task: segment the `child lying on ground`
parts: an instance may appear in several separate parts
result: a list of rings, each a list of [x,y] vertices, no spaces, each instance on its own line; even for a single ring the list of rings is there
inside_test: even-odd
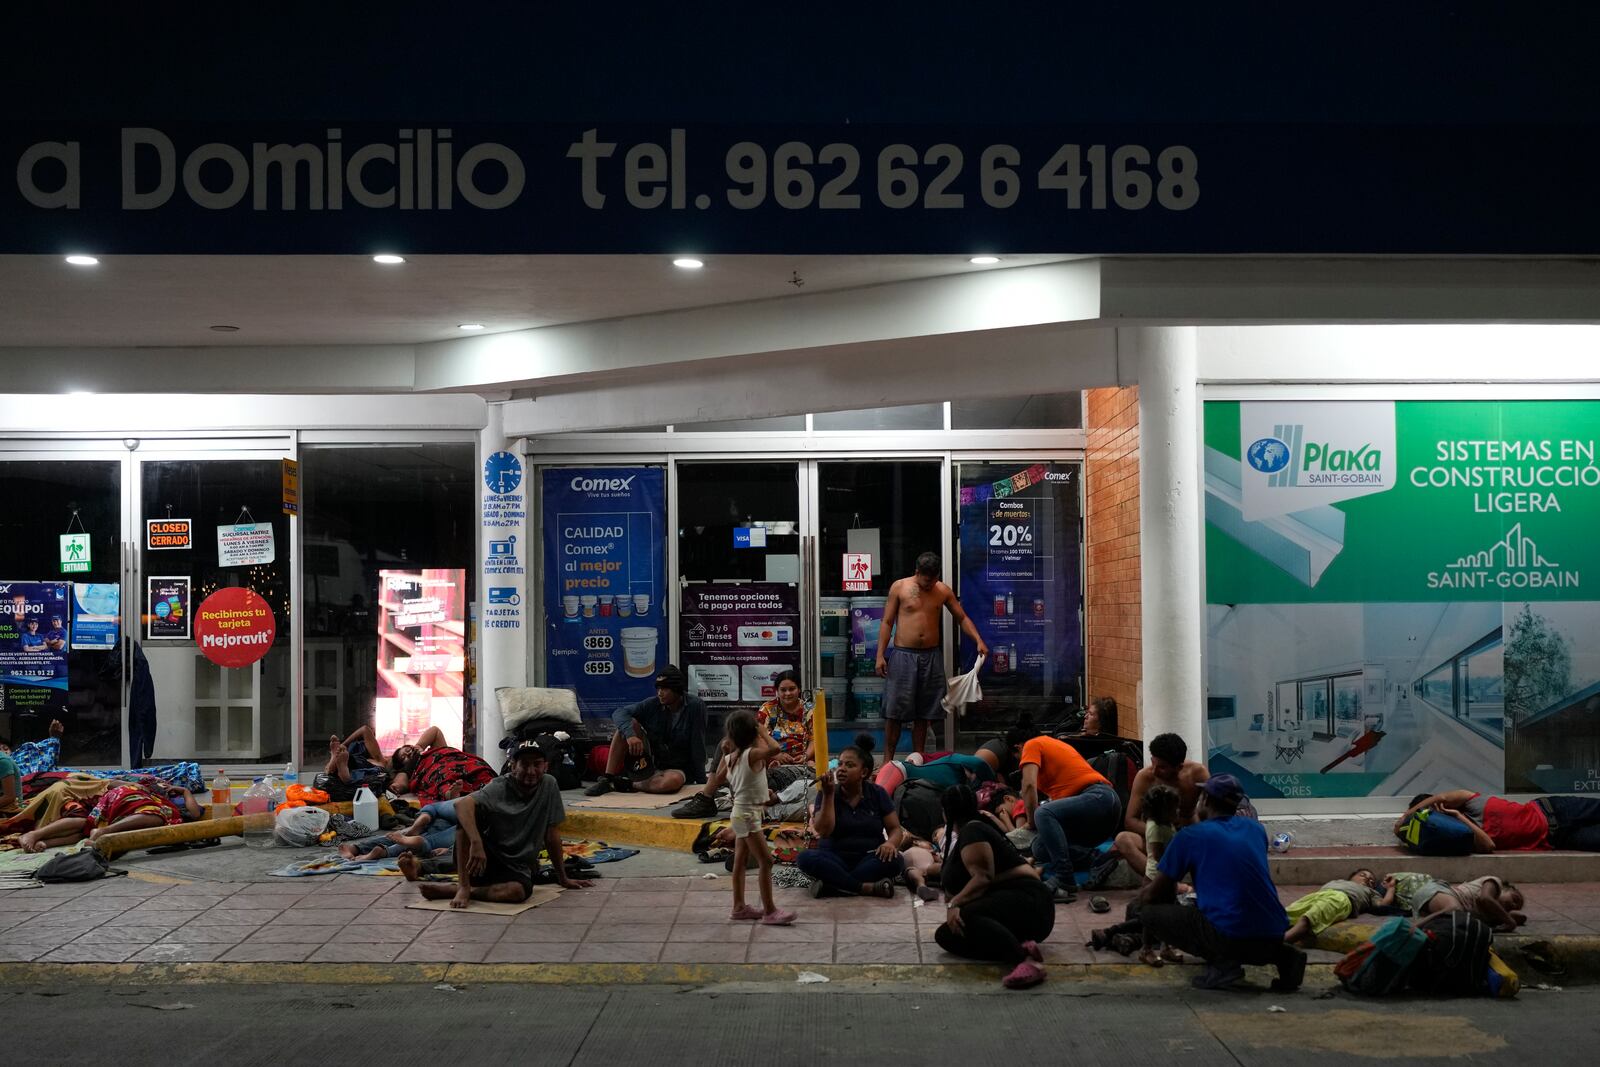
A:
[[[1384,894],[1379,894],[1377,877],[1370,869],[1357,869],[1347,879],[1330,881],[1317,890],[1293,902],[1286,909],[1292,924],[1284,936],[1284,942],[1311,944],[1327,929],[1339,922],[1375,908],[1391,906],[1395,900],[1394,879],[1384,879]]]
[[[1466,910],[1490,925],[1498,932],[1513,932],[1528,919],[1522,912],[1526,902],[1522,892],[1511,882],[1491,876],[1485,876],[1452,886],[1427,874],[1412,872],[1397,872],[1385,880],[1386,885],[1393,883],[1394,900],[1412,914],[1421,917],[1453,910]]]

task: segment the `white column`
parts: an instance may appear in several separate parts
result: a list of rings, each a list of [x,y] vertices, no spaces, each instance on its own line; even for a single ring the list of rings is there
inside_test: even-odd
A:
[[[1192,757],[1204,759],[1204,693],[1201,656],[1204,615],[1201,560],[1203,488],[1200,477],[1197,389],[1197,330],[1193,327],[1119,328],[1119,351],[1135,355],[1139,390],[1139,450],[1142,700],[1139,710],[1144,741],[1164,732],[1176,732],[1185,739]]]
[[[533,545],[528,535],[527,502],[532,498],[521,456],[515,456],[504,435],[503,403],[488,403],[486,424],[480,434],[479,465],[480,544],[477,586],[478,642],[478,751],[498,769],[502,756],[498,748],[503,732],[495,691],[498,687],[527,685],[526,656],[526,630],[529,607],[526,576]],[[515,477],[509,477],[489,460],[501,453],[513,453]],[[492,549],[491,543],[503,543],[515,537],[514,552],[509,555]]]

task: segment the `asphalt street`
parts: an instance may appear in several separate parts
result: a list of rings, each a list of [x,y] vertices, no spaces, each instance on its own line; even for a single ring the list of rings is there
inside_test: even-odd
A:
[[[1490,1063],[1591,1064],[1600,1030],[1600,989],[1526,992],[1518,1001],[1362,1000],[1328,990],[1281,997],[1268,993],[1202,994],[1168,984],[1061,982],[1024,995],[972,988],[869,987],[843,983],[773,987],[561,987],[496,984],[439,987],[427,985],[82,985],[67,978],[51,985],[0,989],[0,1013],[7,1021],[6,1062],[23,1064],[113,1061],[166,1066],[351,1061],[408,1064],[668,1065],[953,1062],[965,1066],[1166,1063],[1197,1067],[1213,1065],[1342,1064],[1368,1059],[1390,1063]]]

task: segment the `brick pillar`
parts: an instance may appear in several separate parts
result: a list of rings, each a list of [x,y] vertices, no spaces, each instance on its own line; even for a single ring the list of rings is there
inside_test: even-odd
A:
[[[1086,394],[1087,444],[1085,479],[1085,616],[1087,700],[1109,695],[1119,706],[1118,733],[1130,737],[1141,737],[1137,696],[1142,667],[1141,652],[1138,388],[1134,387],[1090,389]]]

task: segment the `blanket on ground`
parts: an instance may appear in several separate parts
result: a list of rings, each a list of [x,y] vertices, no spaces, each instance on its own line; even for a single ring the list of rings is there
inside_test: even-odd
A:
[[[369,861],[348,860],[336,852],[307,860],[296,862],[268,872],[273,877],[302,877],[332,874],[347,874],[378,877],[402,877],[396,859]],[[563,849],[566,859],[584,859],[589,865],[620,861],[638,854],[639,850],[610,846],[601,842],[563,840]],[[548,875],[553,868],[546,862],[541,869]]]

